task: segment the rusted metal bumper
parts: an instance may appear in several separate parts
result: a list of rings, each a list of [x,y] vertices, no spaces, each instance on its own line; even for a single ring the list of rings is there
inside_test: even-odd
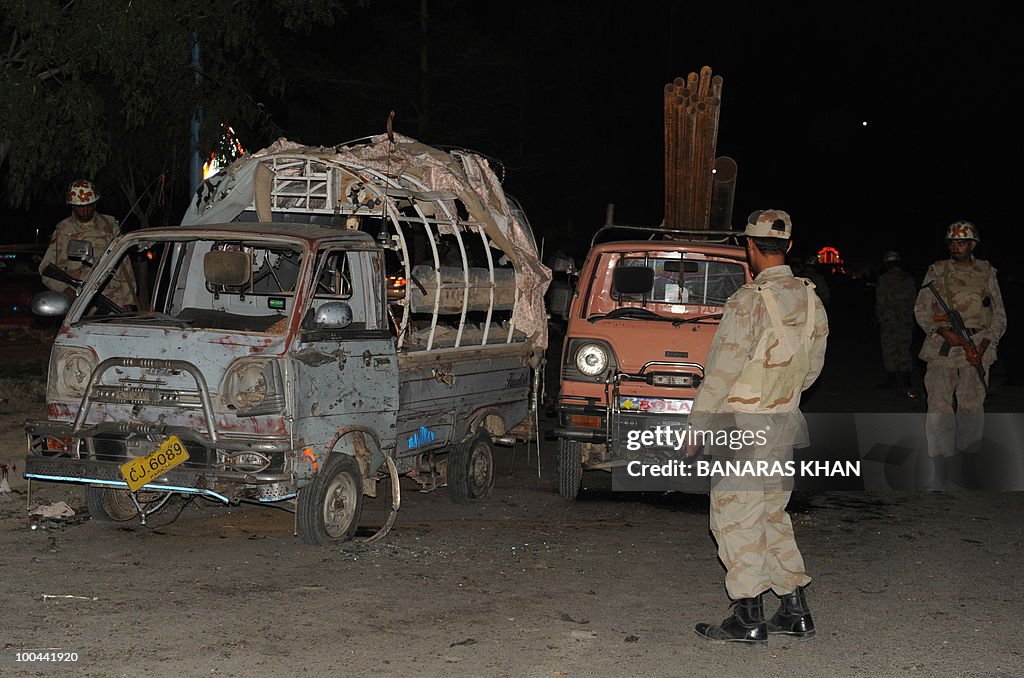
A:
[[[105,422],[76,431],[71,422],[31,421],[25,425],[28,442],[28,454],[25,459],[24,478],[128,488],[119,470],[122,463],[145,453],[158,444],[149,440],[177,435],[189,451],[190,461],[164,474],[142,489],[205,495],[227,503],[232,502],[244,487],[256,488],[255,499],[262,501],[276,501],[294,494],[295,477],[291,461],[293,456],[287,436],[221,435],[215,443],[203,434],[189,428],[126,422]],[[231,462],[237,454],[259,455],[265,462],[264,468],[249,470],[232,469]]]

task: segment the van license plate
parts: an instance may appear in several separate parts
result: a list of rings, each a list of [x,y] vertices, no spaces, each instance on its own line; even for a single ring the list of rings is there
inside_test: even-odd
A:
[[[121,465],[120,469],[123,477],[127,483],[130,491],[134,492],[163,474],[189,459],[189,455],[185,447],[177,436],[171,435],[159,448],[147,456],[133,459]]]

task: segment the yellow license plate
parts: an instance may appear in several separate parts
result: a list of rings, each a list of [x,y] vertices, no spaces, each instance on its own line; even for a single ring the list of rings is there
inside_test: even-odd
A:
[[[128,485],[130,491],[134,492],[163,474],[189,459],[189,455],[185,447],[177,436],[171,435],[159,448],[147,456],[134,459],[125,463],[120,466],[121,473]]]

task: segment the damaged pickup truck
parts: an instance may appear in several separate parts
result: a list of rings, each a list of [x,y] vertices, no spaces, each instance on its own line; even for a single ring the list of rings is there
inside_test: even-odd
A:
[[[520,210],[510,204],[486,160],[469,152],[445,152],[395,134],[329,148],[308,148],[284,140],[236,162],[201,186],[181,226],[136,231],[116,239],[95,262],[87,242],[73,242],[69,254],[94,266],[71,305],[55,292],[37,296],[37,312],[66,315],[51,354],[47,390],[48,420],[26,422],[29,449],[24,474],[30,480],[83,483],[90,515],[99,520],[145,519],[176,494],[199,495],[227,504],[245,501],[294,505],[298,534],[307,544],[330,545],[351,538],[359,526],[364,495],[376,496],[378,480],[390,479],[390,511],[374,537],[383,536],[396,519],[401,475],[430,488],[447,484],[452,501],[465,504],[487,496],[494,482],[494,442],[510,443],[530,419],[547,336],[543,297],[551,273],[538,261],[535,241]],[[150,302],[137,313],[120,310],[102,296],[114,270],[126,256],[152,262]]]

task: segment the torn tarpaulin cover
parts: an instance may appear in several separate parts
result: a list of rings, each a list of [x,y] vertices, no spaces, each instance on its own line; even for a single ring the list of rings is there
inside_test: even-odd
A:
[[[512,318],[515,326],[527,334],[535,347],[543,351],[547,344],[547,321],[543,298],[552,275],[539,259],[535,240],[529,226],[511,207],[496,176],[485,158],[467,151],[447,152],[395,133],[393,144],[385,134],[333,147],[307,147],[282,138],[267,148],[235,160],[226,170],[203,183],[183,219],[183,225],[235,222],[243,212],[255,212],[261,221],[270,219],[273,209],[282,207],[281,201],[272,205],[267,194],[275,176],[300,175],[311,166],[340,169],[331,182],[308,183],[308,192],[289,198],[288,209],[327,215],[366,214],[369,209],[381,209],[381,199],[387,202],[389,217],[393,223],[399,213],[398,200],[412,196],[419,207],[440,221],[457,219],[482,226],[487,237],[510,259],[517,271],[518,300]],[[465,208],[465,216],[460,216],[457,202]]]

